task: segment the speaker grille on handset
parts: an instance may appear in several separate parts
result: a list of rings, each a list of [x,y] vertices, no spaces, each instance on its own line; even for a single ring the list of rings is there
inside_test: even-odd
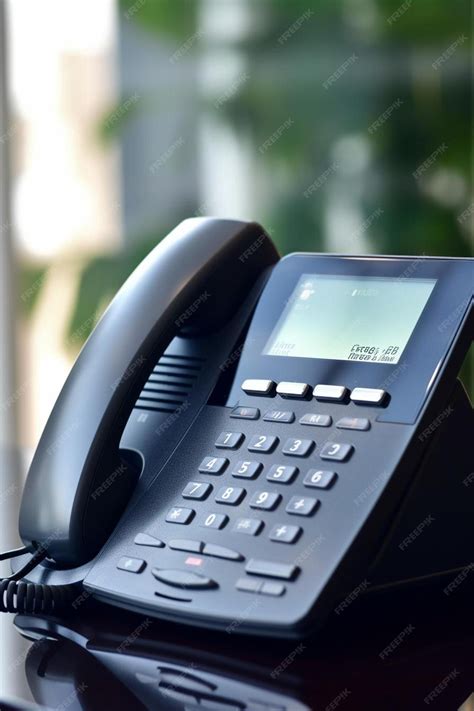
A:
[[[205,359],[201,357],[169,354],[165,352],[158,361],[134,406],[139,409],[170,413],[176,411],[186,400],[203,367]]]

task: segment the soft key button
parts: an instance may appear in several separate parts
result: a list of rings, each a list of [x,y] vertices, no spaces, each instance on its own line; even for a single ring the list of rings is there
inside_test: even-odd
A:
[[[309,385],[305,383],[293,382],[283,381],[285,382],[281,382],[277,385],[276,392],[281,396],[287,398],[304,398],[307,394],[309,389]]]
[[[243,391],[250,395],[255,395],[268,396],[272,394],[275,386],[275,382],[271,380],[259,379],[245,379],[241,386]]]
[[[313,393],[314,397],[319,400],[334,401],[342,401],[345,397],[347,392],[347,388],[343,386],[335,385],[331,385],[319,384],[314,387]]]
[[[376,405],[380,405],[383,401],[387,395],[386,391],[381,389],[367,388],[358,387],[353,390],[351,396],[351,400],[356,403],[361,404]]]
[[[179,570],[170,569],[160,570],[155,567],[152,571],[153,576],[159,581],[169,585],[186,589],[207,589],[217,587],[217,583],[211,579],[196,573]]]

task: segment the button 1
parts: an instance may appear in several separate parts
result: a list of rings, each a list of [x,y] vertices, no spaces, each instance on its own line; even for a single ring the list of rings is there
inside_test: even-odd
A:
[[[323,470],[311,469],[306,475],[303,482],[304,486],[308,487],[321,488],[325,489],[331,487],[337,477],[336,472]]]
[[[309,497],[303,497],[294,496],[290,500],[285,509],[287,513],[295,515],[309,516],[315,511],[319,504],[319,500]]]
[[[271,510],[275,509],[281,499],[281,494],[265,491],[256,491],[252,496],[249,504],[251,508],[261,509],[266,510]]]
[[[320,458],[326,460],[343,461],[349,458],[353,451],[353,446],[345,443],[340,443],[328,442],[324,444],[320,453]]]
[[[376,405],[380,405],[386,397],[387,392],[381,389],[365,388],[357,387],[352,391],[351,398],[352,401],[361,404]]]
[[[257,519],[249,518],[241,518],[236,521],[233,529],[235,532],[242,533],[250,535],[258,535],[263,526],[263,521]]]
[[[319,400],[334,401],[342,401],[345,397],[348,389],[343,386],[331,385],[320,384],[315,387],[313,391],[314,397]]]
[[[217,587],[217,583],[211,579],[193,572],[171,569],[160,570],[155,567],[152,571],[153,576],[159,581],[172,586],[187,589],[207,589]]]
[[[294,421],[295,417],[295,413],[290,411],[274,410],[266,412],[263,418],[264,421],[273,422],[290,423]]]
[[[230,505],[237,505],[241,502],[245,495],[245,491],[243,488],[231,487],[221,487],[217,493],[215,500],[218,503]]]
[[[130,557],[121,557],[117,565],[118,569],[133,573],[141,573],[146,566],[146,562],[144,560]]]
[[[227,458],[216,457],[212,457],[208,456],[203,459],[198,469],[198,471],[202,473],[219,474],[223,472],[227,465],[229,461]]]
[[[278,437],[273,436],[269,435],[254,435],[251,439],[247,449],[250,451],[263,452],[267,453],[272,451],[278,443]]]
[[[300,418],[299,423],[303,425],[324,427],[328,427],[332,424],[332,420],[331,416],[324,414],[317,414],[307,413]]]
[[[200,500],[204,500],[209,494],[213,487],[209,483],[201,482],[188,482],[188,483],[182,493],[183,498]]]
[[[312,440],[304,439],[299,439],[289,438],[286,442],[282,450],[283,454],[291,456],[303,457],[308,455],[313,449],[315,444]]]
[[[248,394],[253,395],[268,396],[272,395],[275,387],[275,382],[271,380],[259,379],[246,379],[242,384],[242,390]]]
[[[203,544],[201,541],[194,540],[188,539],[174,539],[167,542],[170,549],[189,552],[198,553],[202,552]]]
[[[240,478],[254,479],[260,472],[263,468],[263,464],[256,461],[246,460],[238,461],[235,467],[232,472],[232,476]]]
[[[164,547],[164,542],[160,540],[155,537],[145,533],[140,533],[135,536],[134,543],[138,545],[153,547]]]
[[[275,563],[270,561],[252,559],[248,561],[246,568],[246,572],[250,574],[289,580],[293,579],[299,571],[298,567],[292,564]]]
[[[277,582],[263,582],[263,583],[259,591],[260,595],[261,594],[278,597],[284,594],[286,588],[284,584]]]
[[[231,411],[230,416],[231,418],[242,419],[250,419],[254,420],[259,418],[260,412],[258,408],[249,407],[241,406],[237,406]]]
[[[301,527],[293,525],[277,524],[272,529],[269,536],[272,541],[280,542],[289,544],[294,543],[298,539],[302,532]]]
[[[288,382],[280,382],[277,386],[276,391],[280,396],[288,398],[304,398],[307,394],[309,390],[309,385],[305,383],[292,382]]]
[[[245,577],[239,579],[236,584],[236,588],[241,591],[256,593],[258,593],[262,585],[262,581],[255,579]]]
[[[294,479],[299,471],[297,467],[288,465],[273,465],[267,474],[266,479],[273,482],[287,484],[291,483]]]
[[[229,520],[227,515],[223,514],[215,513],[209,513],[206,517],[202,523],[201,522],[201,527],[218,529],[222,529],[226,524]]]
[[[370,421],[366,418],[344,417],[336,422],[336,427],[340,429],[361,430],[370,430]]]
[[[215,445],[218,448],[235,449],[239,447],[243,440],[245,436],[241,433],[231,432],[222,432],[216,440]]]
[[[228,548],[212,544],[205,544],[203,551],[203,554],[209,556],[228,560],[239,561],[245,558],[238,552]]]
[[[178,507],[174,507],[169,510],[166,518],[166,522],[181,524],[187,524],[191,521],[194,516],[194,510],[186,508]]]

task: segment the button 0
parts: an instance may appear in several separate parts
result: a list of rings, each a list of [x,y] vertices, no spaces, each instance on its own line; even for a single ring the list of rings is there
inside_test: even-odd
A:
[[[331,487],[335,481],[337,477],[336,472],[331,471],[311,469],[306,475],[303,481],[304,486],[308,487],[321,488],[325,489]]]
[[[290,411],[274,410],[266,412],[263,418],[264,421],[271,422],[292,423],[295,418],[295,413]]]
[[[206,516],[201,524],[200,523],[201,527],[209,528],[222,529],[227,523],[229,519],[227,515],[215,513],[211,513]]]
[[[246,379],[242,384],[242,390],[248,394],[253,395],[269,396],[273,393],[275,386],[275,382],[271,380],[259,379]]]
[[[253,559],[248,561],[246,568],[246,572],[250,574],[289,580],[293,579],[299,571],[299,569],[296,565],[290,564],[276,563],[269,561]]]
[[[334,401],[342,401],[345,397],[347,392],[347,388],[343,386],[331,385],[319,384],[314,388],[313,393],[314,397],[319,400]]]
[[[141,573],[146,566],[146,562],[144,560],[135,558],[127,557],[121,557],[117,565],[118,569],[133,573]]]
[[[249,407],[241,406],[237,406],[231,411],[230,416],[231,418],[242,419],[250,419],[254,420],[259,418],[260,412],[258,408]]]
[[[332,420],[331,416],[324,414],[319,414],[307,413],[300,418],[299,423],[303,425],[311,426],[328,427],[332,424]]]
[[[380,389],[366,388],[357,387],[352,391],[351,396],[351,400],[356,403],[360,404],[379,405],[383,402],[387,394],[384,390]]]
[[[370,430],[370,421],[366,418],[344,417],[336,422],[336,427],[340,429],[361,430]]]
[[[320,454],[320,458],[326,460],[343,461],[349,458],[353,451],[353,446],[345,443],[341,443],[327,442],[322,448]]]
[[[238,448],[244,439],[244,435],[242,433],[234,432],[222,432],[216,440],[215,445],[217,448],[234,449]]]
[[[168,569],[160,570],[155,567],[152,571],[153,576],[159,581],[172,586],[187,589],[207,589],[217,587],[217,583],[211,579],[196,573],[172,569]]]
[[[293,382],[288,382],[281,382],[277,385],[276,392],[281,396],[287,398],[304,398],[307,394],[309,390],[309,385],[305,383]]]

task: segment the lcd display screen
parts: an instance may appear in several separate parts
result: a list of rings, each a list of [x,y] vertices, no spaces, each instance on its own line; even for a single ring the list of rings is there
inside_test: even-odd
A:
[[[393,364],[398,363],[434,288],[436,280],[392,277],[362,277],[304,274],[299,280],[263,351],[264,355],[309,358]]]

